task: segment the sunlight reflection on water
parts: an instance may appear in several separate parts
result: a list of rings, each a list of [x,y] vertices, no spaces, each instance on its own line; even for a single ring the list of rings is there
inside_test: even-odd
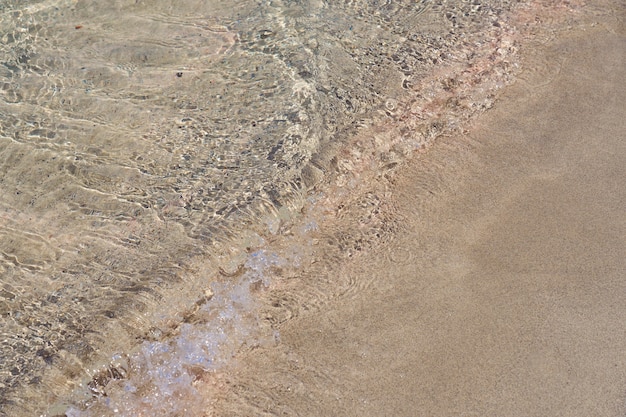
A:
[[[440,134],[461,129],[469,118],[493,105],[496,90],[512,80],[517,49],[508,13],[514,2],[490,1],[305,2],[205,1],[114,2],[50,0],[13,2],[0,6],[2,64],[0,68],[0,274],[0,358],[11,366],[0,369],[0,410],[30,416],[51,405],[49,416],[73,405],[68,415],[131,414],[167,415],[195,403],[198,411],[211,400],[196,392],[195,383],[219,371],[241,349],[259,343],[277,343],[272,321],[259,313],[256,294],[271,290],[281,269],[296,268],[309,262],[322,216],[353,212],[364,213],[360,227],[333,238],[346,254],[355,254],[372,241],[393,232],[381,222],[385,196],[355,194],[360,185],[397,169],[408,154],[425,147]],[[279,240],[296,239],[277,250],[270,249]],[[316,207],[318,217],[306,213]]]

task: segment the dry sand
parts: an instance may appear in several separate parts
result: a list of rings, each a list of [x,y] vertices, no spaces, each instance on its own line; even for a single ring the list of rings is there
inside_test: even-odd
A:
[[[623,21],[571,31],[526,57],[526,70],[516,84],[508,88],[494,108],[479,119],[466,136],[442,138],[429,152],[417,156],[393,183],[392,200],[403,225],[395,239],[367,256],[357,257],[337,271],[365,284],[330,301],[320,309],[285,322],[280,328],[281,347],[253,350],[240,359],[228,389],[240,398],[216,405],[219,414],[262,414],[319,416],[624,416],[626,410],[626,37]]]

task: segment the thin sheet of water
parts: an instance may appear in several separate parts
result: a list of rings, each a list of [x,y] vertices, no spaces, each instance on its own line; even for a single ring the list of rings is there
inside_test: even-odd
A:
[[[515,48],[508,19],[512,1],[247,1],[157,1],[32,0],[6,2],[0,6],[0,372],[0,415],[64,414],[183,415],[193,398],[197,407],[207,407],[207,398],[199,398],[193,384],[208,372],[216,372],[244,346],[280,342],[273,323],[258,314],[255,293],[267,291],[282,270],[296,270],[310,255],[312,243],[307,234],[318,226],[312,213],[320,213],[368,179],[395,169],[407,154],[422,148],[440,133],[461,128],[469,117],[491,106],[498,88],[508,82],[515,69]],[[374,221],[361,235],[345,235],[341,250],[348,254],[358,250],[390,231]],[[364,194],[353,209],[376,214],[384,198]],[[296,235],[298,244],[283,244],[280,255],[268,249],[275,242]]]

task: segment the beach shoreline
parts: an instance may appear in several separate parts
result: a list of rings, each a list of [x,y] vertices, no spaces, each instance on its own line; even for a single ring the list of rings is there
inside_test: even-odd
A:
[[[4,46],[17,65],[7,69],[3,110],[8,122],[2,126],[3,188],[2,216],[4,341],[0,415],[97,416],[112,415],[493,415],[572,414],[575,407],[592,415],[594,396],[606,399],[601,412],[622,411],[623,365],[619,322],[622,301],[623,192],[617,185],[623,177],[623,123],[624,11],[617,1],[447,2],[390,2],[387,8],[371,2],[245,2],[246,9],[231,12],[227,4],[197,1],[175,6],[153,22],[151,4],[107,6],[88,0],[85,8],[44,10],[3,14],[8,32],[24,34],[25,55],[11,42]],[[144,44],[165,35],[182,43],[155,49]],[[592,350],[600,353],[601,373],[589,367]],[[67,15],[81,24],[66,26]]]
[[[389,225],[393,238],[341,260],[333,269],[322,265],[304,277],[294,277],[300,285],[308,279],[333,281],[340,289],[318,306],[312,301],[309,308],[275,324],[281,336],[277,346],[263,346],[241,353],[232,368],[206,380],[206,393],[215,399],[208,415],[467,415],[568,415],[623,415],[625,408],[626,374],[624,325],[620,321],[626,305],[624,195],[622,184],[626,162],[623,121],[626,47],[623,10],[617,8],[612,20],[587,21],[548,40],[526,45],[523,70],[515,84],[504,89],[495,106],[461,134],[441,138],[425,153],[417,153],[390,182],[380,183],[380,225]],[[271,289],[266,314],[301,303],[306,293],[289,293],[291,287]]]

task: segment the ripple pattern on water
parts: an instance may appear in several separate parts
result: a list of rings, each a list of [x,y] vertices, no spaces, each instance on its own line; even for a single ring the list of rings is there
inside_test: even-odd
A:
[[[329,260],[357,256],[392,236],[398,225],[391,221],[384,189],[362,191],[361,184],[390,175],[408,154],[429,144],[436,135],[455,129],[493,103],[495,90],[510,79],[515,48],[505,16],[515,2],[489,1],[271,1],[157,1],[23,0],[0,4],[0,307],[0,358],[11,366],[0,369],[0,410],[29,415],[74,393],[76,410],[93,400],[87,385],[99,392],[128,380],[129,366],[111,364],[114,355],[147,346],[170,346],[172,334],[162,328],[194,334],[186,316],[218,281],[225,288],[251,276],[250,256],[268,242],[302,233],[306,245],[284,249],[295,266],[316,251],[311,239],[330,241]],[[335,293],[350,294],[372,283],[352,282],[346,275],[319,287],[315,274],[295,279],[302,291],[290,293],[288,279],[271,295],[275,302],[262,314],[274,327],[298,315],[302,309],[321,305]],[[320,211],[342,222],[344,218],[358,219],[332,230],[316,231],[315,220],[307,217],[311,196],[320,196]],[[227,306],[213,301],[211,315]],[[267,274],[288,273],[274,265]],[[296,232],[298,220],[308,225]]]

